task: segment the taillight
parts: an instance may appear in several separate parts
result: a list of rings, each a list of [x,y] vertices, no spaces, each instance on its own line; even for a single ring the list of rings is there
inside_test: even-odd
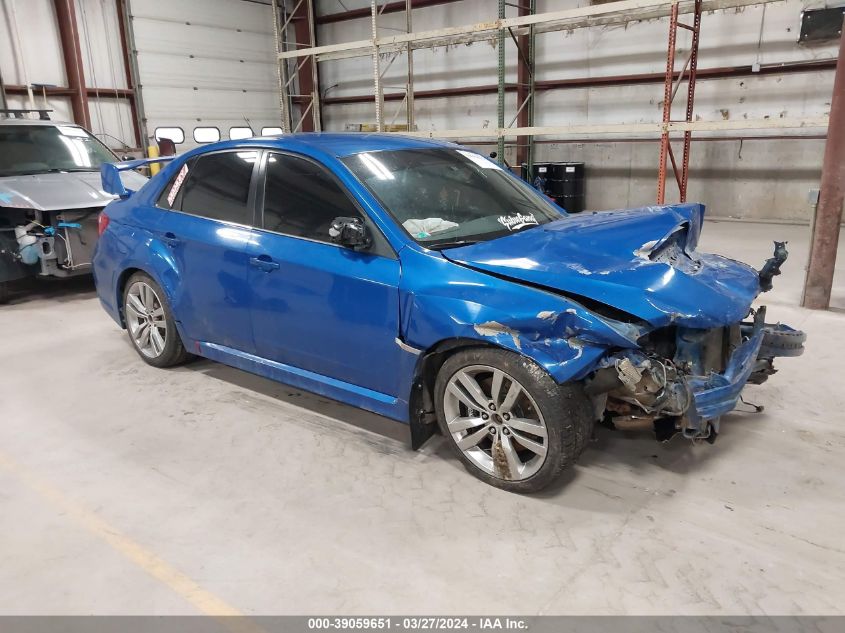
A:
[[[110,220],[108,216],[104,210],[99,214],[98,221],[98,235],[102,236],[108,226]]]

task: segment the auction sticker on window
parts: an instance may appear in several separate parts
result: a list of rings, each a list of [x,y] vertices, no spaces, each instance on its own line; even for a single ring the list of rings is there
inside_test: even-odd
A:
[[[176,178],[167,197],[168,205],[172,207],[176,197],[188,173],[188,168],[187,164],[184,164]]]

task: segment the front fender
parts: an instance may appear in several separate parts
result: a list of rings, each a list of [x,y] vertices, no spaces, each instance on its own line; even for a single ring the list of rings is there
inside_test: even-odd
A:
[[[457,338],[495,345],[529,357],[540,365],[559,383],[581,378],[594,369],[598,360],[612,348],[634,348],[642,330],[636,326],[603,318],[587,310],[583,306],[556,294],[482,273],[451,262],[434,253],[403,250],[402,302],[402,337],[408,344],[427,350],[442,340]]]

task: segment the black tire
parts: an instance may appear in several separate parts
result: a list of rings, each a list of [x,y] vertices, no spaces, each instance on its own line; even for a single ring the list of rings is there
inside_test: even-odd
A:
[[[135,272],[126,282],[123,292],[123,312],[126,323],[126,329],[133,347],[141,358],[147,363],[155,367],[163,368],[182,364],[192,356],[186,350],[178,332],[172,310],[166,295],[158,283],[144,272]],[[154,291],[159,304],[163,311],[166,324],[166,334],[162,351],[156,356],[147,355],[142,351],[132,334],[127,316],[127,299],[130,289],[138,282],[146,283]]]
[[[488,484],[516,493],[531,493],[539,491],[555,481],[562,472],[574,464],[591,437],[593,422],[592,406],[580,383],[557,384],[542,368],[527,357],[505,350],[490,348],[469,348],[458,352],[446,360],[438,374],[435,385],[435,406],[440,430],[455,453],[470,473]],[[523,479],[511,480],[489,473],[468,458],[447,426],[444,400],[449,382],[457,372],[475,366],[487,366],[500,370],[520,383],[542,415],[547,434],[545,459],[535,473]]]
[[[9,299],[8,282],[0,282],[0,304],[6,303]]]

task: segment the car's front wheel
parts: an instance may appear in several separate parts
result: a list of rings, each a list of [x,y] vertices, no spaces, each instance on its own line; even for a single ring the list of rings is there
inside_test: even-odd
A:
[[[559,385],[539,366],[528,358],[509,351],[489,348],[472,348],[455,353],[441,367],[435,384],[435,403],[441,431],[467,469],[478,478],[502,489],[522,493],[536,492],[550,484],[577,459],[589,439],[593,420],[590,402],[579,384]]]
[[[156,367],[167,367],[183,363],[189,356],[176,329],[175,320],[165,294],[159,285],[147,274],[139,272],[132,275],[125,285],[123,301],[123,310],[126,328],[133,346],[144,361]]]

